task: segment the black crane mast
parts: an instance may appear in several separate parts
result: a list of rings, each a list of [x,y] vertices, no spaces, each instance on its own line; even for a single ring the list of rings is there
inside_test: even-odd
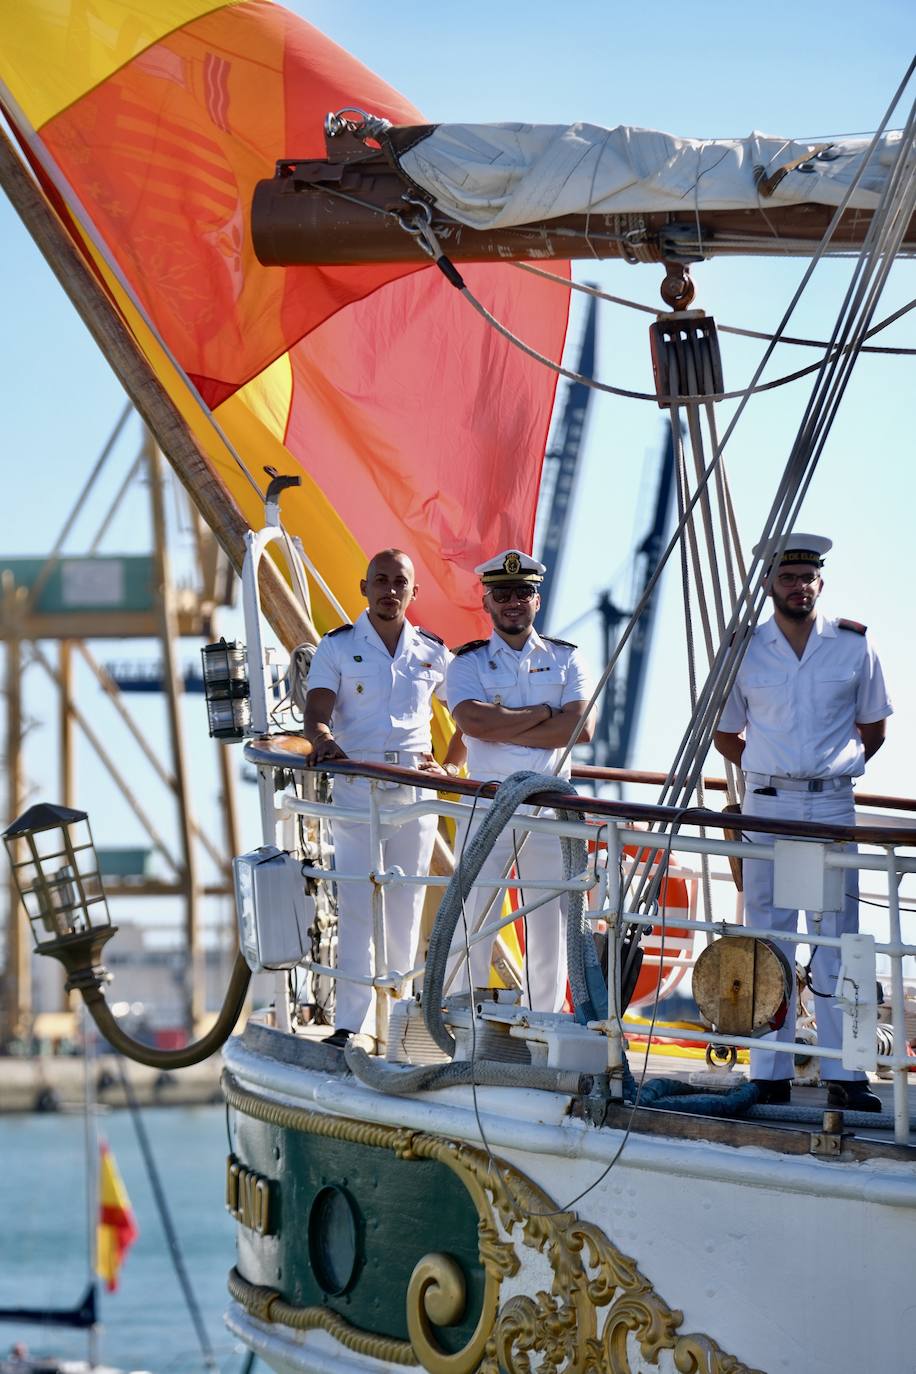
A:
[[[553,442],[545,457],[541,494],[541,536],[538,556],[547,568],[541,588],[540,624],[548,628],[568,533],[592,389],[584,381],[568,382]],[[597,728],[591,744],[589,762],[603,767],[622,768],[628,767],[653,636],[657,605],[657,587],[644,609],[601,701]],[[674,485],[674,448],[669,431],[663,456],[649,531],[633,553],[631,595],[636,606],[663,551]],[[600,594],[595,609],[602,623],[603,662],[609,661],[622,626],[629,619],[632,608],[621,609],[606,589]],[[596,359],[596,298],[590,297],[576,371],[582,378],[594,378]]]

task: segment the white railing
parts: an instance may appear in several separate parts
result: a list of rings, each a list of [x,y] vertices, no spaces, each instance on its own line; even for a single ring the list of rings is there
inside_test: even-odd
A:
[[[530,899],[506,916],[483,914],[485,922],[469,934],[470,945],[491,941],[522,915],[532,913],[563,890],[587,892],[590,921],[606,923],[610,942],[628,926],[655,929],[657,936],[686,927],[705,938],[752,934],[774,939],[774,932],[745,925],[727,870],[709,872],[729,916],[697,911],[698,872],[679,865],[685,855],[724,860],[732,857],[768,860],[785,876],[796,858],[812,859],[827,888],[832,873],[850,870],[884,875],[887,916],[886,938],[778,932],[783,944],[834,947],[858,961],[860,986],[875,986],[877,956],[886,956],[890,966],[893,1053],[878,1054],[876,1039],[877,1001],[873,991],[859,1002],[856,1017],[845,1013],[843,1050],[807,1043],[766,1041],[767,1048],[853,1067],[887,1070],[892,1074],[896,1140],[909,1141],[908,1070],[916,1061],[907,1054],[903,960],[916,955],[916,946],[903,941],[899,887],[904,876],[916,871],[916,858],[899,851],[915,844],[902,830],[863,830],[868,851],[848,852],[831,843],[827,828],[798,825],[794,842],[817,848],[796,852],[783,832],[754,845],[709,834],[712,812],[702,817],[707,834],[695,834],[696,818],[671,838],[638,822],[649,807],[580,797],[573,804],[583,812],[581,822],[517,813],[513,820],[514,829],[577,837],[593,842],[587,870],[568,881],[486,877],[473,885],[497,894],[497,911],[504,892],[524,888]],[[364,872],[346,872],[304,864],[303,877],[322,882],[369,884],[376,974],[346,975],[313,960],[301,965],[316,976],[348,979],[375,989],[378,1039],[385,1043],[389,999],[423,974],[423,966],[392,971],[386,962],[384,912],[386,888],[402,883],[444,889],[451,878],[383,868],[382,826],[396,828],[424,816],[447,817],[459,826],[472,815],[472,803],[445,800],[434,789],[461,787],[452,780],[398,770],[396,780],[417,787],[424,799],[405,806],[386,806],[385,769],[352,763],[345,772],[358,771],[370,780],[367,809],[323,803],[295,791],[273,792],[273,768],[292,768],[312,777],[301,758],[274,754],[269,740],[248,745],[248,757],[258,765],[265,842],[293,849],[297,816],[325,824],[337,817],[367,824],[371,866]],[[669,914],[656,907],[648,912],[629,909],[619,866],[623,846],[654,859],[691,883],[690,909]],[[759,1037],[654,1025],[652,1039],[741,1048],[761,1047]],[[619,1012],[612,986],[607,1024],[610,1063],[624,1046]],[[695,954],[647,953],[648,964],[691,967]],[[464,963],[464,948],[451,962],[452,978]],[[741,818],[730,814],[718,823],[741,829]],[[771,824],[754,817],[753,830],[759,837]],[[682,936],[669,936],[680,952]],[[811,862],[803,865],[810,879]]]

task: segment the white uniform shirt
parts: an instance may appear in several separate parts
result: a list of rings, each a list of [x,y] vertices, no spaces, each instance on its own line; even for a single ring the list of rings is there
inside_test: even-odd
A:
[[[308,676],[308,689],[326,688],[336,693],[332,722],[334,735],[343,750],[352,757],[374,759],[390,750],[418,754],[431,751],[431,716],[433,695],[445,700],[445,676],[452,655],[439,640],[405,621],[393,658],[363,611],[353,626],[340,628],[323,637],[316,650]]]
[[[546,703],[557,708],[571,701],[590,699],[591,688],[579,651],[573,646],[542,638],[533,629],[521,650],[512,649],[496,632],[479,647],[456,655],[447,671],[448,708],[453,712],[462,701],[472,700],[512,707],[520,707]],[[519,769],[553,773],[564,749],[542,749],[478,740],[466,735],[469,776],[482,780],[503,779]],[[559,776],[569,776],[571,760],[567,759]]]
[[[773,618],[756,627],[717,727],[721,732],[739,733],[746,728],[746,745],[740,765],[746,772],[796,778],[856,777],[864,772],[864,749],[855,725],[877,722],[893,713],[877,654],[866,635],[843,629],[819,613],[800,660]]]

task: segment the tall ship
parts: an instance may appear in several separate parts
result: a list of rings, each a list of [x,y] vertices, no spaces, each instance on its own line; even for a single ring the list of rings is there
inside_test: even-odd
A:
[[[751,814],[737,766],[710,778],[709,750],[782,559],[815,564],[825,541],[798,534],[804,504],[862,352],[882,346],[888,276],[916,248],[916,113],[911,65],[875,133],[844,138],[699,140],[628,127],[429,124],[404,98],[309,25],[267,0],[106,5],[104,15],[27,0],[0,21],[0,103],[16,139],[0,145],[2,185],[242,579],[246,638],[204,650],[210,733],[241,750],[257,775],[260,829],[234,864],[240,947],[217,1021],[185,1049],[136,1045],[106,1003],[105,945],[114,937],[87,815],[46,798],[6,824],[5,845],[38,953],[58,958],[110,1044],[153,1068],[181,1068],[221,1050],[229,1129],[225,1202],[237,1225],[237,1261],[228,1276],[228,1329],[279,1374],[423,1368],[433,1374],[745,1374],[913,1369],[916,1161],[911,1124],[906,875],[915,871],[913,801],[859,792],[855,824]],[[421,589],[416,618],[452,646],[485,645],[478,574],[513,587],[545,567],[531,554],[557,380],[642,400],[667,423],[674,531],[660,518],[631,608],[621,617],[588,707],[619,693],[665,567],[681,574],[691,707],[667,771],[657,775],[579,762],[587,712],[571,725],[554,771],[475,776],[450,760],[455,725],[441,701],[432,706],[433,765],[417,767],[417,753],[320,758],[302,723],[315,645],[361,617],[367,563],[377,549],[409,550]],[[571,279],[570,261],[615,257],[658,281],[640,389],[618,387],[563,359],[570,292],[603,293]],[[748,382],[733,383],[721,330],[694,293],[697,262],[796,256],[800,279]],[[795,380],[808,390],[795,437],[772,466],[757,528],[739,529],[725,463],[733,433],[760,392]],[[767,368],[820,261],[839,254],[852,262],[829,338],[810,341],[816,359],[776,376]],[[569,983],[559,1011],[531,997],[525,957],[540,909],[560,897]],[[406,890],[425,892],[425,953],[412,968],[389,960],[387,912]],[[766,865],[778,907],[808,912],[808,929],[779,935],[744,915],[747,865]],[[799,1002],[796,1029],[781,1039],[783,1095],[747,1072],[747,1057]],[[385,861],[386,836],[419,819],[436,830],[430,865]],[[337,919],[345,891],[372,933],[366,970],[342,962]],[[881,915],[874,934],[829,926],[855,882]],[[523,881],[523,849],[549,837],[559,860],[550,877]],[[341,1025],[334,1011],[357,986],[370,1006],[362,1028]],[[250,977],[270,973],[271,1008],[245,1016]],[[480,871],[506,830],[518,839],[497,881]],[[817,998],[836,1007],[834,1039],[817,1034]],[[476,945],[493,953],[483,984],[467,978]],[[827,990],[810,977],[818,952],[839,969]],[[364,835],[362,867],[340,841],[347,827]],[[355,693],[370,679],[361,654],[350,654]]]

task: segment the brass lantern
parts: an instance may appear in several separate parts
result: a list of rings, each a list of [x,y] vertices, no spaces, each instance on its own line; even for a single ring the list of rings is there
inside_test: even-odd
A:
[[[43,802],[32,807],[10,825],[3,835],[12,872],[30,923],[37,952],[59,958],[68,972],[68,990],[108,979],[99,965],[101,949],[117,929],[111,922],[88,818],[85,812]]]

